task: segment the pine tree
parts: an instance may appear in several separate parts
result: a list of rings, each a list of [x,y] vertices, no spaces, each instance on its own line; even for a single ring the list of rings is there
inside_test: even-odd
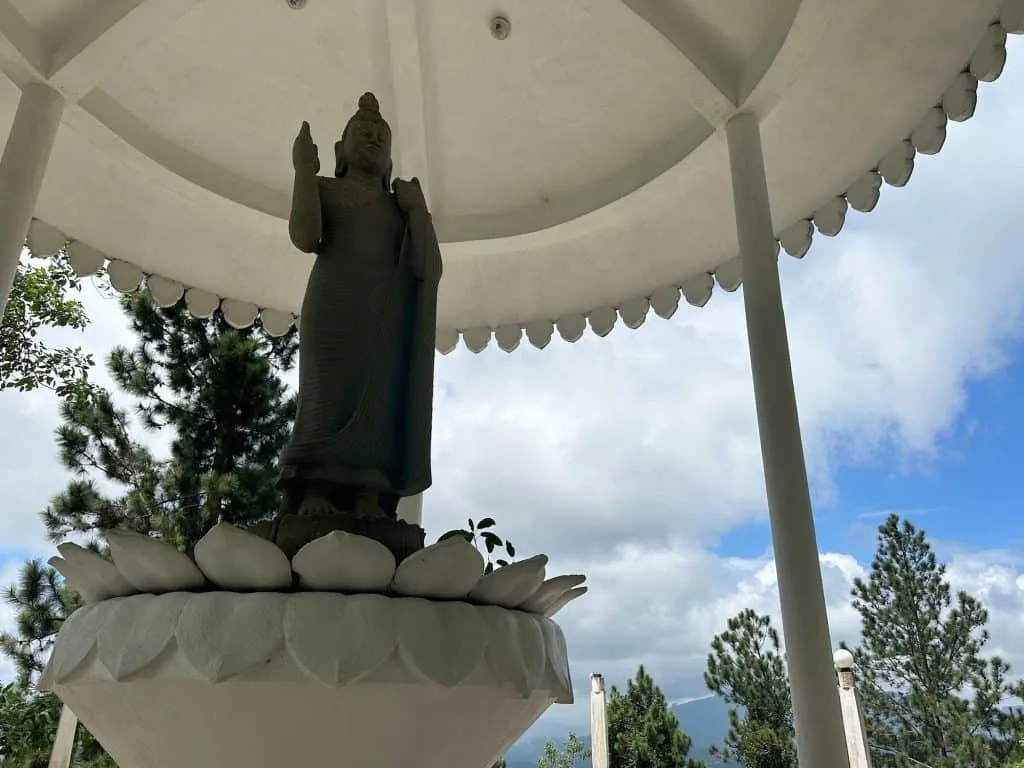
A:
[[[713,749],[712,754],[720,754],[724,761],[734,760],[749,768],[797,768],[794,740],[794,727],[790,690],[785,664],[781,652],[779,635],[768,616],[759,615],[751,608],[728,620],[727,630],[712,640],[712,653],[708,655],[705,681],[708,688],[731,705],[729,712],[730,726],[722,749]]]
[[[1009,667],[1000,657],[981,657],[989,636],[986,628],[988,613],[979,601],[963,591],[953,596],[944,565],[939,563],[923,532],[893,514],[879,529],[878,546],[868,577],[854,581],[853,602],[862,619],[862,645],[855,653],[858,662],[855,672],[863,701],[875,768],[902,768],[907,765],[924,764],[937,768],[960,768],[1002,766],[1014,752],[1021,726],[1019,714],[1003,708],[1009,698],[1024,694],[1024,686],[1007,682]]]
[[[107,551],[101,532],[115,527],[154,535],[187,552],[219,520],[244,525],[270,518],[279,509],[274,477],[277,455],[288,438],[295,404],[279,374],[292,366],[297,349],[294,331],[283,338],[271,338],[258,326],[242,330],[232,328],[220,315],[202,321],[191,316],[182,301],[170,309],[158,308],[146,293],[120,299],[138,340],[133,349],[117,348],[109,356],[108,368],[122,395],[134,400],[135,419],[115,403],[112,394],[93,386],[74,389],[63,399],[57,438],[63,464],[76,475],[41,514],[50,538],[57,543],[74,534],[102,554]],[[24,566],[19,583],[8,590],[7,600],[16,610],[17,634],[0,635],[0,650],[16,663],[22,683],[33,683],[41,670],[57,629],[79,603],[55,571],[33,560]],[[170,456],[159,458],[138,438],[139,426],[171,436]],[[77,749],[97,766],[107,759],[86,730],[80,727]]]
[[[30,560],[21,568],[18,584],[8,587],[4,596],[5,600],[15,611],[16,634],[5,633],[0,636],[0,651],[14,662],[19,673],[18,684],[28,689],[41,672],[61,622],[81,605],[78,595],[66,587],[58,572],[38,560]]]
[[[664,695],[641,664],[634,679],[628,680],[626,693],[620,693],[614,685],[611,689],[608,706],[609,754],[611,768],[705,768],[704,762],[687,758],[693,742],[682,730],[676,717],[669,709]]]
[[[53,389],[60,396],[68,395],[87,387],[87,374],[93,363],[91,356],[78,347],[53,347],[45,341],[47,330],[57,328],[82,330],[89,324],[83,305],[77,297],[82,284],[63,253],[48,259],[24,258],[18,265],[0,325],[0,390],[30,391],[39,388]]]
[[[120,299],[138,339],[134,349],[116,348],[110,355],[107,367],[124,394],[132,398],[141,425],[171,434],[170,457],[159,459],[133,434],[138,428],[126,410],[116,406],[111,394],[93,386],[63,400],[57,439],[63,464],[76,475],[41,514],[50,539],[57,543],[74,534],[102,553],[106,549],[100,533],[117,527],[157,536],[187,552],[218,520],[244,525],[269,518],[278,510],[278,498],[274,487],[276,458],[288,437],[295,404],[278,374],[292,365],[296,350],[294,334],[273,340],[258,328],[234,330],[219,316],[204,321],[191,316],[183,302],[169,309],[158,308],[144,292]],[[0,636],[0,649],[15,662],[25,681],[37,675],[60,622],[75,607],[56,572],[32,561],[24,567],[19,584],[8,591],[7,600],[16,608],[19,633]]]
[[[234,330],[220,315],[204,320],[193,317],[182,302],[170,309],[158,308],[147,294],[141,293],[122,298],[122,304],[138,340],[133,349],[115,348],[108,359],[108,370],[123,393],[135,400],[136,416],[144,428],[172,435],[169,459],[158,460],[132,433],[134,424],[127,412],[116,407],[110,394],[99,392],[65,401],[58,439],[64,464],[78,476],[43,514],[50,537],[57,542],[73,532],[90,533],[115,526],[158,535],[189,553],[201,536],[219,521],[245,525],[272,517],[279,505],[274,470],[278,455],[289,435],[295,404],[279,374],[292,366],[297,348],[294,333],[275,340],[258,327]],[[93,476],[113,481],[122,489],[119,495],[103,494]]]

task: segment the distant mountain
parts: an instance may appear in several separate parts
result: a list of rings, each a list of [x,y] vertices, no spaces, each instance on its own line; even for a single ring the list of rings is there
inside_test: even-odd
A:
[[[694,740],[690,756],[696,758],[705,758],[710,768],[741,768],[735,763],[712,763],[707,755],[708,747],[721,743],[728,729],[728,706],[721,698],[713,696],[671,706],[671,710],[679,720],[682,728]],[[551,740],[561,745],[566,739],[571,728],[552,723],[542,723],[529,730],[505,755],[508,768],[536,768],[538,760],[542,756],[545,742]],[[579,738],[588,744],[590,740],[589,727],[577,731]],[[590,768],[588,760],[584,768]]]
[[[730,763],[712,762],[707,750],[714,745],[721,745],[728,730],[729,723],[728,712],[729,707],[724,700],[717,696],[708,697],[674,705],[670,709],[676,716],[682,728],[694,740],[690,755],[694,758],[704,758],[710,768],[741,768],[738,764]]]

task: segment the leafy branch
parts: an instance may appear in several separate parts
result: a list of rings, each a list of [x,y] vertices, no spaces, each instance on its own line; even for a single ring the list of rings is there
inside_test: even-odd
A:
[[[487,517],[475,522],[472,518],[467,520],[468,528],[450,530],[439,537],[438,542],[455,537],[460,537],[477,548],[486,559],[485,573],[490,573],[497,567],[509,565],[514,559],[516,552],[515,548],[511,541],[502,538],[491,530],[496,525],[493,518]],[[494,558],[496,552],[499,556]]]

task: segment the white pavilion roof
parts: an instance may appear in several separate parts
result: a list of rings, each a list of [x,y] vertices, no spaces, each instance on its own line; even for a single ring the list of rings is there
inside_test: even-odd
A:
[[[573,341],[589,326],[603,336],[617,322],[639,326],[650,307],[668,317],[682,296],[696,306],[707,302],[715,282],[730,291],[741,283],[726,146],[718,127],[740,107],[760,114],[775,229],[786,251],[799,257],[808,250],[814,228],[829,236],[840,231],[847,208],[872,209],[882,181],[899,187],[910,178],[915,152],[937,153],[948,121],[971,116],[978,80],[994,80],[1003,68],[1006,31],[1024,32],[1024,0],[505,0],[501,9],[512,25],[507,40],[491,36],[492,5],[475,0],[311,0],[295,11],[284,0],[3,0],[0,11],[0,132],[7,134],[23,81],[46,79],[69,99],[30,233],[33,249],[45,253],[69,238],[73,258],[85,272],[109,258],[114,285],[131,290],[145,275],[161,300],[174,301],[184,288],[196,313],[209,314],[220,300],[231,322],[246,325],[262,310],[268,327],[282,332],[299,311],[311,259],[289,245],[286,222],[291,184],[290,145],[302,120],[308,120],[325,159],[363,92],[374,90],[394,131],[396,170],[424,181],[444,252],[445,274],[440,290],[438,347],[448,352],[462,335],[471,349],[482,349],[496,331],[499,345],[511,351],[523,335],[543,347],[554,331]]]

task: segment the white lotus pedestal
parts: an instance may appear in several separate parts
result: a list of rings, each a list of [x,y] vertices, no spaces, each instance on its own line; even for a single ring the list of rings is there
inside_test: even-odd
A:
[[[420,766],[424,768],[487,767],[553,703],[571,703],[572,693],[565,642],[559,627],[546,615],[584,591],[581,576],[544,577],[545,556],[530,558],[484,576],[476,549],[455,538],[427,548],[393,568],[386,594],[342,594],[338,592],[222,592],[206,571],[224,571],[224,547],[235,551],[234,576],[253,581],[258,575],[241,551],[270,553],[263,540],[221,525],[197,552],[196,564],[160,542],[131,534],[111,534],[112,562],[73,545],[63,545],[54,564],[82,579],[91,577],[94,601],[69,617],[59,633],[41,685],[56,692],[124,768],[282,768],[286,766]],[[335,579],[371,551],[387,560],[362,537],[333,534],[315,542],[318,565],[300,551],[291,563],[298,583]],[[106,588],[153,580],[155,558],[180,581],[192,566],[203,578],[205,591],[166,591],[162,594],[105,595],[96,574],[105,573]],[[458,587],[463,600],[436,597]],[[204,552],[221,556],[204,569]]]

